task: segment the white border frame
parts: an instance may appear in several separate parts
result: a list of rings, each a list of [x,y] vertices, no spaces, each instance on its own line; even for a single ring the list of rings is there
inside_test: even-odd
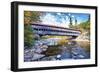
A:
[[[94,37],[95,33],[95,28],[94,28],[96,24],[95,23],[95,10],[93,9],[86,9],[82,8],[84,9],[78,8],[66,8],[68,7],[64,8],[60,7],[56,7],[40,6],[36,6],[32,5],[32,6],[23,5],[19,5],[18,8],[18,26],[19,24],[18,29],[18,34],[19,32],[18,36],[19,34],[18,39],[19,37],[18,41],[19,39],[18,43],[19,47],[18,45],[18,68],[34,68],[45,67],[60,66],[69,66],[78,65],[95,64],[95,35]],[[35,11],[43,11],[58,12],[74,12],[79,13],[77,12],[82,13],[87,13],[91,14],[91,21],[90,19],[91,23],[91,35],[94,35],[92,36],[91,37],[91,46],[92,44],[91,48],[92,48],[90,53],[91,59],[74,60],[70,60],[54,61],[42,61],[38,62],[40,61],[36,62],[24,62],[24,10]]]

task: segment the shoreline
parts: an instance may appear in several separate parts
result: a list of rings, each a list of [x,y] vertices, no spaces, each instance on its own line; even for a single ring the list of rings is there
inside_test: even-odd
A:
[[[82,41],[86,42],[90,42],[90,40],[84,39],[73,39],[73,41],[77,41],[81,42]]]

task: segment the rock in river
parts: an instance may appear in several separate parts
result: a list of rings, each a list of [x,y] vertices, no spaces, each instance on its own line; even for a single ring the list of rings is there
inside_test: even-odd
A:
[[[32,60],[37,60],[45,56],[46,55],[34,53],[34,55],[33,55],[31,60],[34,61]]]

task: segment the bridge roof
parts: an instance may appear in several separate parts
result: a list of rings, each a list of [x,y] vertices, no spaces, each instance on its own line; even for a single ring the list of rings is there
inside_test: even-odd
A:
[[[80,30],[71,28],[67,28],[58,26],[56,26],[45,24],[37,23],[33,23],[30,25],[34,25],[43,26],[56,28],[67,29],[72,30],[79,31],[82,32]]]

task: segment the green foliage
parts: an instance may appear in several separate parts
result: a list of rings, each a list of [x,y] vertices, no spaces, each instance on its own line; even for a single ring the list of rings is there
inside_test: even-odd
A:
[[[33,30],[32,29],[31,25],[29,25],[33,22],[40,22],[40,12],[26,11],[24,11],[24,46],[26,46],[30,48],[34,43],[35,39],[35,35]]]
[[[72,28],[80,30],[83,34],[84,33],[86,34],[84,36],[88,37],[88,41],[90,38],[90,20],[88,20],[84,22],[79,23],[81,24],[73,25]]]
[[[32,12],[32,18],[31,16],[32,22],[41,22],[40,19],[40,17],[41,13],[39,12]]]
[[[88,20],[86,21],[76,25],[74,25],[70,28],[78,29],[82,31],[82,32],[86,31],[90,32],[90,21]]]
[[[83,22],[79,24],[79,27],[85,30],[90,30],[90,22],[88,21],[84,22]]]
[[[25,25],[24,28],[24,46],[31,47],[33,45],[34,41],[34,37],[32,36],[34,36],[33,31],[30,25]]]
[[[33,22],[40,22],[40,17],[41,13],[40,12],[28,11],[24,11],[24,24],[29,24]]]
[[[73,24],[72,23],[72,19],[73,18],[69,17],[70,22],[69,27],[72,28]]]

